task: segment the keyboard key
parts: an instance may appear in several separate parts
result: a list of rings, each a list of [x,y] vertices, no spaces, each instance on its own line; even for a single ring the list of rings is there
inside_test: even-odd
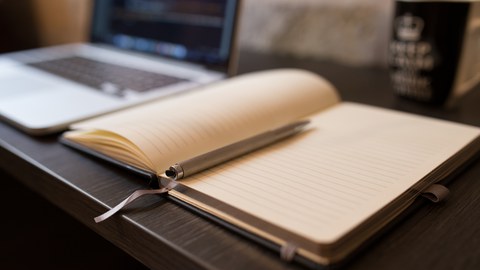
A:
[[[58,59],[27,64],[28,65],[73,81],[92,87],[105,93],[117,96],[121,96],[123,91],[127,89],[139,92],[143,92],[180,82],[186,80],[166,75],[103,62],[81,57],[69,57]]]

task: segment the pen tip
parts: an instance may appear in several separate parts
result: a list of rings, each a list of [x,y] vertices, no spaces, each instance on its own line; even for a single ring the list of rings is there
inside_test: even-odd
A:
[[[169,169],[165,171],[165,175],[170,178],[175,179],[176,179],[177,175],[176,171],[171,169]]]

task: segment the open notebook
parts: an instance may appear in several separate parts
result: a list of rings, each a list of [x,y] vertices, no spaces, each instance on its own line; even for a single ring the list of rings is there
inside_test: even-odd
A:
[[[286,258],[301,258],[317,264],[326,265],[342,260],[407,208],[422,191],[448,176],[477,153],[480,148],[480,128],[353,103],[341,102],[334,87],[315,74],[300,70],[287,69],[253,73],[215,84],[202,91],[165,101],[145,105],[74,125],[71,131],[64,134],[63,142],[133,169],[159,176],[174,163],[301,119],[309,119],[311,123],[304,132],[275,144],[184,179],[168,193],[174,199],[197,209],[261,239],[282,247]]]

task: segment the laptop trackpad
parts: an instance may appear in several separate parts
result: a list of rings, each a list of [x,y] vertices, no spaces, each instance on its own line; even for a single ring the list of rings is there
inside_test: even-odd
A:
[[[0,90],[0,99],[2,100],[10,98],[14,98],[19,96],[28,95],[32,94],[36,92],[46,91],[55,87],[55,84],[47,80],[42,79],[35,76],[30,75],[26,74],[21,74],[14,72],[8,72],[10,73],[3,76],[0,75],[0,78],[2,82],[2,86]]]
[[[25,67],[11,67],[6,73],[4,69],[0,74],[0,79],[2,82],[0,89],[0,113],[3,117],[12,121],[28,131],[35,132],[35,130],[52,129],[63,127],[75,120],[91,116],[113,109],[119,105],[120,101],[107,95],[90,90],[83,86],[60,79],[50,75],[29,70],[26,72]]]

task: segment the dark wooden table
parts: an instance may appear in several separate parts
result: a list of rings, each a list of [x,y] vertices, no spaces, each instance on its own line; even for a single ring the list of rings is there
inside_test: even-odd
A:
[[[159,196],[152,196],[136,201],[120,214],[101,224],[94,224],[93,217],[119,202],[135,190],[146,187],[145,181],[125,171],[70,149],[58,143],[58,134],[45,137],[30,137],[5,124],[0,122],[0,174],[4,187],[7,181],[17,181],[61,209],[76,220],[150,268],[175,269],[213,268],[222,269],[305,269],[301,266],[282,262],[276,254],[225,229]],[[480,161],[475,161],[450,184],[451,195],[447,201],[439,204],[425,204],[365,248],[343,267],[351,269],[480,269]],[[322,75],[335,85],[345,100],[371,104],[480,126],[480,87],[466,97],[458,108],[448,110],[411,103],[397,98],[393,95],[387,71],[383,69],[356,68],[305,59],[296,59],[243,52],[240,57],[240,73],[279,67],[297,67],[312,70]],[[10,215],[2,216],[2,223],[9,222],[8,231],[2,230],[2,234],[11,234],[20,236],[27,234],[29,220],[44,219],[55,231],[55,219],[48,215],[44,216],[41,207],[18,206],[22,200],[18,189],[13,192],[2,192],[2,209],[9,209]],[[96,260],[111,260],[106,250]],[[30,250],[17,256],[28,261]],[[4,246],[0,250],[0,258],[8,248]],[[93,261],[89,268],[103,264]],[[0,259],[0,264],[4,263],[6,259]],[[84,248],[89,250],[88,241]],[[56,228],[64,231],[70,228]]]

